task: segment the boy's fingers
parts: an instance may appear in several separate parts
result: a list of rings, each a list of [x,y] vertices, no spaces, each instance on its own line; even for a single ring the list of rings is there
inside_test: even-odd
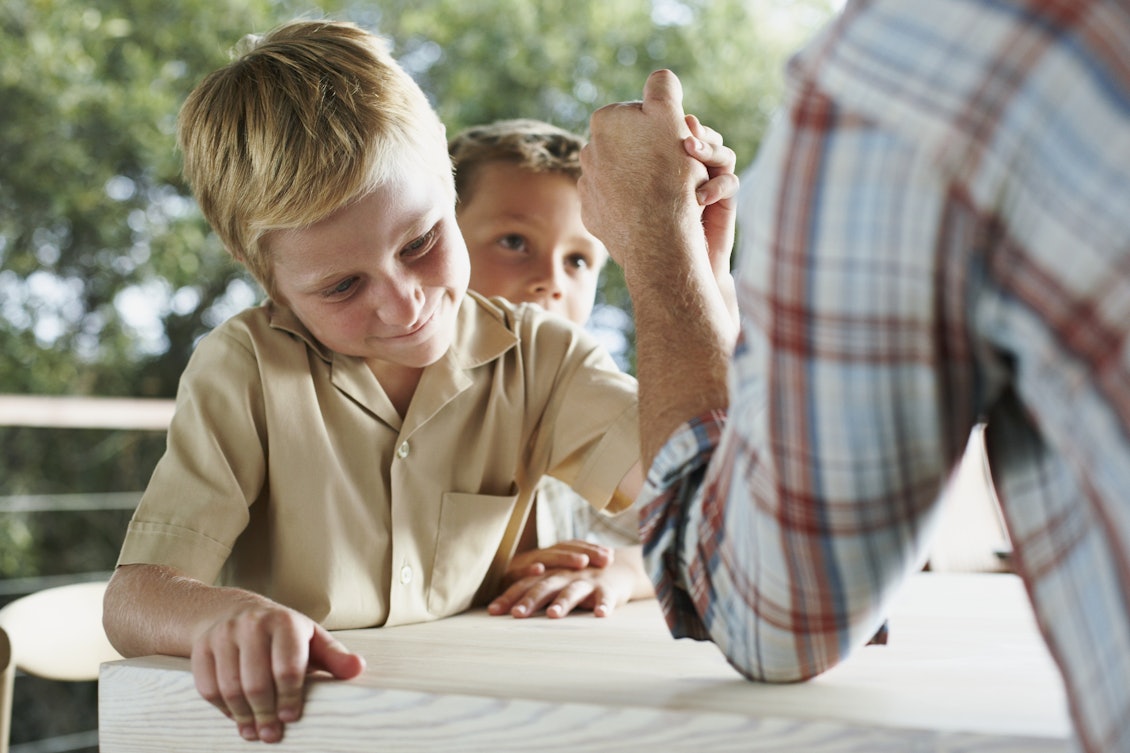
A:
[[[593,612],[596,617],[606,617],[612,614],[616,607],[628,600],[620,595],[616,589],[602,587],[598,587],[594,594],[594,601]]]
[[[563,560],[562,566],[567,566],[571,569],[582,569],[586,567],[604,568],[613,561],[613,550],[603,545],[583,540],[572,540],[555,545],[554,550],[564,551],[584,559]]]
[[[240,644],[239,665],[239,684],[254,717],[257,738],[265,742],[276,742],[281,739],[281,726],[277,718],[276,687],[271,658],[272,636],[255,625],[243,627],[243,638]]]
[[[561,590],[553,601],[546,609],[547,616],[551,618],[558,618],[566,616],[593,593],[595,586],[590,580],[572,581]]]
[[[361,674],[365,668],[365,659],[358,654],[351,652],[320,625],[314,624],[315,631],[310,643],[310,656],[311,664],[324,669],[329,672],[337,679],[351,679]]]
[[[700,205],[707,206],[736,197],[740,187],[740,180],[733,172],[723,173],[712,178],[695,190]]]
[[[288,630],[276,635],[271,647],[271,663],[274,680],[277,691],[277,712],[279,720],[286,722],[296,721],[301,717],[303,697],[302,691],[310,658],[310,642],[298,630]]]
[[[536,582],[536,577],[527,577],[519,580],[512,584],[501,594],[494,599],[488,606],[488,612],[492,614],[499,615],[509,613],[518,599],[523,595],[534,582]]]
[[[551,574],[532,583],[511,610],[511,614],[516,617],[526,617],[539,611],[557,595],[567,583],[568,576],[558,572]]]
[[[726,173],[733,173],[736,166],[736,153],[728,147],[724,146],[720,140],[711,140],[692,135],[684,138],[684,148],[689,155],[701,161],[708,169],[710,175],[720,175]]]
[[[227,707],[229,716],[236,722],[241,736],[246,740],[254,740],[258,739],[253,711],[244,694],[240,669],[240,649],[232,642],[214,648],[215,662],[215,672],[217,685],[223,704]]]
[[[558,550],[550,550],[545,553],[542,560],[543,567],[542,572],[546,569],[582,569],[590,565],[590,556],[582,552]]]

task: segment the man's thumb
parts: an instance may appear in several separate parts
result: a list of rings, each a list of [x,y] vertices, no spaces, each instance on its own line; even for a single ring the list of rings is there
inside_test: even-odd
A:
[[[670,70],[664,69],[652,72],[645,83],[643,91],[643,107],[645,111],[651,107],[660,107],[672,109],[677,112],[680,118],[684,118],[682,106],[683,92],[681,83],[676,75]]]

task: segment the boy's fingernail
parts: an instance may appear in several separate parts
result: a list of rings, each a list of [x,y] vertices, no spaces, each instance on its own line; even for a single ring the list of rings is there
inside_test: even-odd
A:
[[[527,611],[527,607],[522,604],[518,604],[513,607],[512,612],[517,615],[524,615]]]
[[[259,728],[258,733],[259,739],[265,742],[277,742],[281,740],[281,730],[279,726],[275,724],[266,724]]]
[[[257,741],[258,736],[254,725],[240,725],[239,732],[240,736],[245,740],[250,741]]]

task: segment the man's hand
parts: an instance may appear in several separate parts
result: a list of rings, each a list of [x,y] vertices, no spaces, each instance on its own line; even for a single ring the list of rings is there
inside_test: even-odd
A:
[[[578,184],[582,202],[583,219],[588,229],[605,243],[610,253],[629,276],[637,264],[661,263],[670,238],[680,236],[702,237],[702,208],[694,192],[710,178],[698,155],[690,156],[682,144],[692,134],[682,108],[682,89],[679,80],[670,70],[652,72],[644,87],[642,101],[608,105],[596,111],[591,118],[591,139],[581,152],[582,176]]]
[[[732,242],[737,178],[733,175],[735,159],[718,136],[684,114],[681,85],[672,71],[655,71],[645,83],[642,102],[614,104],[592,114],[590,141],[581,152],[582,176],[579,182],[583,220],[590,231],[604,242],[611,256],[622,266],[625,282],[633,303],[637,340],[637,375],[640,386],[640,434],[642,467],[649,467],[667,438],[690,418],[729,406],[726,376],[738,329],[736,298],[728,267]]]

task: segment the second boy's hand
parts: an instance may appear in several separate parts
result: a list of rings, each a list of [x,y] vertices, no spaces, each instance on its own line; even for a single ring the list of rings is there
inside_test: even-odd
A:
[[[491,615],[509,615],[519,618],[532,616],[544,608],[549,618],[562,618],[577,608],[590,610],[598,617],[608,616],[619,606],[632,599],[650,596],[652,587],[643,570],[641,547],[621,547],[610,553],[604,566],[593,564],[585,567],[545,569],[538,573],[519,578],[487,606]],[[564,542],[570,544],[597,546],[586,542]],[[516,576],[516,570],[512,567],[508,572],[508,577]],[[525,553],[529,555],[543,553],[550,550]]]

